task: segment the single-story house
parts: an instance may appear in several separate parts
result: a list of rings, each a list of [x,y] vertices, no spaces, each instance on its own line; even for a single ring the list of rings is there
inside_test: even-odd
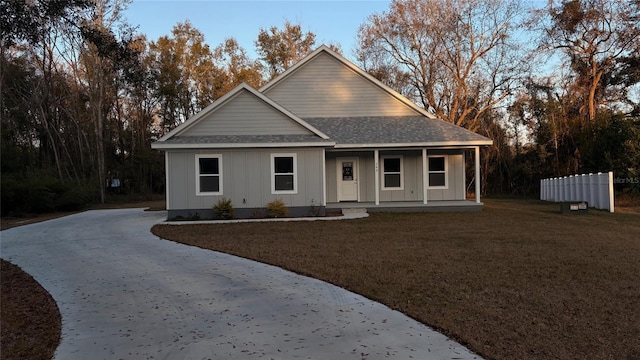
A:
[[[237,217],[250,217],[265,208],[267,203],[280,198],[287,206],[292,217],[323,213],[326,209],[365,208],[369,211],[411,211],[480,210],[480,147],[492,144],[492,140],[463,128],[439,119],[390,88],[326,46],[322,46],[258,90],[246,84],[240,85],[152,144],[152,148],[165,151],[166,181],[166,204],[169,218],[197,215],[202,218],[216,217],[212,208],[222,197],[231,199]],[[475,201],[466,200],[465,152],[469,149],[473,150],[475,166]]]

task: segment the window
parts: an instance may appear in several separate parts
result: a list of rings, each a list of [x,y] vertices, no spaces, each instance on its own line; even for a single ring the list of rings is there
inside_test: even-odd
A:
[[[445,156],[435,156],[428,158],[428,174],[429,182],[428,184],[429,188],[437,188],[444,189],[448,188],[447,176],[447,162]]]
[[[297,167],[296,154],[271,154],[271,186],[273,194],[293,194],[297,193]]]
[[[200,196],[205,195],[218,195],[222,194],[222,155],[196,155],[196,195]]]
[[[383,178],[382,185],[382,190],[403,190],[403,160],[401,156],[388,157],[382,157],[382,174]]]

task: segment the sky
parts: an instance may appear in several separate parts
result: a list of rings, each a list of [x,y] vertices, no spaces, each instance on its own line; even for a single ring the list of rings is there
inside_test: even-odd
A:
[[[364,23],[369,15],[387,10],[390,2],[386,0],[361,0],[343,1],[335,0],[313,1],[302,0],[292,1],[273,1],[269,0],[247,1],[195,0],[134,0],[128,7],[124,14],[128,23],[138,27],[138,32],[146,35],[149,41],[154,41],[164,35],[170,35],[173,27],[179,22],[190,21],[193,26],[204,34],[206,42],[213,48],[222,43],[226,37],[234,37],[252,58],[257,58],[254,43],[261,28],[269,28],[273,26],[282,28],[286,19],[295,24],[299,23],[304,31],[312,31],[316,36],[316,47],[329,42],[341,44],[344,57],[354,60],[353,51],[356,44],[356,37],[359,26]]]

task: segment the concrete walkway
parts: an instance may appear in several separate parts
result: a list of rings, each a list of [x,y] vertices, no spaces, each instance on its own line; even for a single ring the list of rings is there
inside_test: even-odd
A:
[[[459,344],[398,312],[337,287],[270,266],[223,254],[158,239],[149,232],[150,227],[166,218],[165,212],[144,212],[140,209],[89,211],[66,217],[0,232],[1,257],[23,268],[49,291],[58,304],[63,319],[62,340],[55,359],[384,359],[480,359]]]

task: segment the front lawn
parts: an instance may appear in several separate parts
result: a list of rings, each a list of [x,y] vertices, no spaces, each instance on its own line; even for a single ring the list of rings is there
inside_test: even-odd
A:
[[[559,205],[533,201],[507,200],[487,200],[481,213],[375,213],[366,219],[340,221],[255,223],[204,225],[154,226],[153,233],[163,238],[261,261],[330,282],[385,304],[439,330],[465,344],[474,351],[490,359],[640,359],[640,214],[614,214],[593,210],[587,215],[561,215]]]

